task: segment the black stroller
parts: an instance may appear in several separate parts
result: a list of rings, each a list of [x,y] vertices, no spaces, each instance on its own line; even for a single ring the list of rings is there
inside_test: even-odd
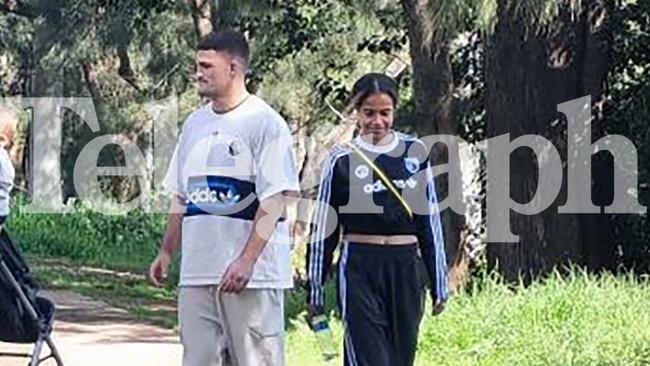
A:
[[[12,343],[34,343],[34,348],[32,354],[14,353],[0,353],[0,357],[23,357],[30,358],[29,366],[36,366],[51,358],[55,360],[57,366],[63,365],[58,352],[50,337],[54,318],[55,306],[49,299],[37,296],[38,286],[30,275],[28,266],[4,229],[0,234],[0,341]],[[49,346],[50,354],[44,358],[40,357],[44,342]]]

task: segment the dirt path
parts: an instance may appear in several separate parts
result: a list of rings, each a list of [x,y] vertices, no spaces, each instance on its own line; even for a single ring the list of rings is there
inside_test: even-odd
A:
[[[130,315],[124,310],[109,305],[104,302],[91,299],[70,291],[44,291],[40,294],[51,299],[57,304],[57,311],[53,339],[63,359],[65,366],[149,366],[173,366],[180,365],[182,350],[178,342],[178,336],[172,331],[142,322]],[[31,350],[30,346],[0,343],[0,352],[22,352]],[[0,362],[1,366],[23,366],[27,364],[26,359],[2,358]],[[55,365],[49,361],[41,365]]]

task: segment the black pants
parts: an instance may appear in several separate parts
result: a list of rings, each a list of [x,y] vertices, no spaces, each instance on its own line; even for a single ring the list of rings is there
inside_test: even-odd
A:
[[[411,366],[414,362],[419,324],[422,317],[424,301],[424,287],[418,269],[420,259],[417,253],[417,245],[382,245],[351,243],[345,243],[339,262],[337,289],[339,309],[345,326],[345,366]]]

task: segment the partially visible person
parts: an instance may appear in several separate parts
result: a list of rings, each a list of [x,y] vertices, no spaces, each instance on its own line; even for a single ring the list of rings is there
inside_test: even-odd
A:
[[[245,77],[249,59],[249,46],[243,34],[232,30],[221,30],[206,37],[199,43],[196,59],[199,94],[210,102],[192,113],[185,122],[174,155],[163,184],[174,196],[166,230],[159,253],[150,268],[150,279],[157,285],[161,285],[175,249],[180,245],[182,254],[178,301],[178,313],[184,366],[283,366],[284,359],[284,290],[293,286],[288,223],[281,217],[288,197],[299,190],[297,175],[291,153],[291,135],[285,120],[264,101],[246,90]]]
[[[2,113],[0,113],[0,231],[1,231],[10,212],[10,193],[14,186],[15,170],[9,154],[9,150],[12,145],[16,124],[14,116]]]
[[[364,76],[355,83],[352,92],[352,103],[359,120],[360,134],[350,143],[335,147],[324,167],[319,192],[319,205],[315,214],[313,235],[314,241],[308,248],[306,264],[308,276],[308,316],[312,318],[324,313],[324,288],[337,246],[342,242],[338,266],[337,290],[338,306],[344,326],[344,364],[350,366],[410,366],[414,363],[419,325],[423,314],[425,282],[430,282],[434,315],[442,312],[448,296],[446,259],[436,194],[426,146],[415,138],[396,132],[392,128],[398,93],[397,84],[390,78],[382,74],[371,73]],[[420,276],[419,267],[423,260],[427,270],[428,280]],[[358,206],[365,203],[379,206],[380,211]],[[327,214],[327,205],[334,209],[336,216]],[[418,200],[409,200],[404,197],[423,197]],[[330,227],[334,228],[333,233],[327,237]]]

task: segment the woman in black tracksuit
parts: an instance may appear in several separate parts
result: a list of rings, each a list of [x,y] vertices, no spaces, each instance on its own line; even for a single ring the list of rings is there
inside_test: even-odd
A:
[[[342,242],[338,265],[337,284],[338,304],[345,330],[345,366],[410,366],[414,362],[418,330],[424,303],[424,282],[430,282],[435,314],[441,312],[448,295],[445,252],[435,190],[426,147],[421,141],[392,130],[393,116],[397,101],[397,84],[386,75],[371,73],[358,80],[353,87],[353,105],[359,119],[360,135],[351,142],[337,147],[331,152],[322,172],[318,199],[319,203],[313,220],[312,241],[307,250],[308,300],[309,316],[324,312],[324,286],[336,247]],[[419,276],[418,265],[424,262],[429,281]]]

